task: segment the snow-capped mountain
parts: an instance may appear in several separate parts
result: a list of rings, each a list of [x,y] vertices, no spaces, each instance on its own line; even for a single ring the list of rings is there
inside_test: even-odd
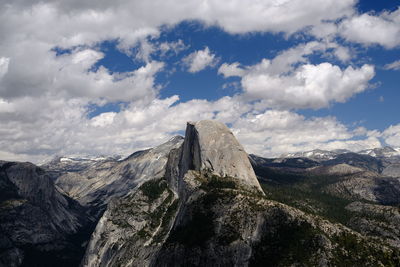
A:
[[[48,171],[51,176],[56,179],[61,175],[67,172],[79,172],[103,162],[115,162],[121,160],[121,156],[108,156],[110,157],[102,156],[86,156],[82,157],[70,156],[55,156],[52,160],[41,165],[40,166]]]
[[[289,153],[283,154],[279,157],[282,158],[307,158],[312,159],[317,161],[334,159],[338,154],[349,152],[350,151],[331,151],[316,149],[316,150],[301,152]]]
[[[377,148],[365,150],[358,152],[360,154],[364,154],[369,155],[375,157],[387,157],[400,156],[400,148],[394,148],[387,146],[386,146],[382,148]]]
[[[373,157],[382,158],[400,157],[400,148],[394,148],[386,146],[382,148],[378,148],[363,150],[358,152],[354,152],[344,149],[339,149],[330,151],[318,149],[309,151],[302,152],[298,152],[282,154],[279,158],[307,158],[318,161],[329,160],[337,158],[340,154],[353,153],[364,155],[368,155]]]

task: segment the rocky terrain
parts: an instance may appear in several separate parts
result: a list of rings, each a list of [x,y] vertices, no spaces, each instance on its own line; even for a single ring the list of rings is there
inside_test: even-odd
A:
[[[272,200],[268,190],[263,194],[251,168],[246,168],[250,163],[243,149],[225,126],[212,121],[202,121],[195,123],[189,123],[183,145],[171,151],[167,165],[167,171],[164,177],[147,181],[126,196],[112,201],[98,224],[89,244],[83,263],[84,266],[326,266],[371,266],[399,264],[398,249],[384,240],[375,240],[339,223],[328,221],[325,216],[309,213]]]
[[[397,149],[386,148],[354,153],[342,150],[330,151],[321,150],[285,155],[279,158],[269,159],[247,154],[228,128],[223,124],[212,120],[187,123],[185,138],[178,136],[155,148],[136,152],[125,159],[111,158],[83,159],[60,157],[38,168],[32,164],[2,162],[0,177],[0,230],[2,234],[0,242],[0,266],[56,266],[110,266],[400,266],[400,216],[398,207],[400,203],[399,153]]]
[[[250,157],[252,164],[268,198],[278,201],[299,209],[305,212],[323,217],[333,222],[337,222],[367,237],[387,243],[396,248],[400,248],[398,227],[399,225],[398,216],[400,200],[400,176],[395,172],[390,176],[385,174],[396,160],[397,155],[374,157],[367,155],[351,153],[346,152],[345,154],[338,154],[332,158],[317,161],[309,158],[291,158],[265,159],[252,155]],[[393,162],[386,166],[385,162]]]
[[[50,161],[39,166],[46,170],[47,174],[51,176],[54,181],[61,176],[70,173],[81,172],[87,169],[95,167],[96,165],[103,164],[107,162],[112,165],[112,164],[121,159],[119,156],[109,157],[102,156],[98,157],[68,157],[56,156]]]
[[[87,239],[90,235],[85,232],[92,222],[90,217],[86,215],[86,210],[75,201],[59,192],[56,188],[51,178],[46,174],[44,170],[32,164],[0,161],[0,266],[49,266],[60,263],[61,265],[78,264],[84,250],[81,246],[81,237]]]
[[[70,197],[78,201],[81,205],[90,209],[93,215],[98,217],[104,210],[111,198],[123,196],[127,194],[139,184],[144,182],[149,179],[160,178],[164,175],[169,152],[173,149],[180,146],[183,141],[182,137],[178,136],[173,138],[164,144],[148,150],[140,151],[134,153],[125,159],[121,160],[101,160],[90,166],[79,171],[68,171],[57,178],[55,184]]]

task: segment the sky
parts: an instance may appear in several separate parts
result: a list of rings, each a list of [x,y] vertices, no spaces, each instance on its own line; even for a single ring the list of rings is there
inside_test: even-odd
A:
[[[177,134],[183,135],[187,121],[213,119],[226,123],[248,152],[267,157],[274,157],[287,153],[317,149],[345,149],[356,151],[386,146],[400,147],[400,12],[400,0],[248,0],[185,0],[121,0],[111,1],[103,0],[71,1],[53,0],[1,0],[0,5],[0,159],[40,163],[57,155],[73,156],[128,155],[135,151],[159,145]]]

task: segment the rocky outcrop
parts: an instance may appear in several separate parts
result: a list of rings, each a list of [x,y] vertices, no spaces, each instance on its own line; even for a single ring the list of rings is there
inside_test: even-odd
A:
[[[58,191],[49,175],[42,169],[30,163],[5,162],[1,160],[0,165],[0,238],[1,262],[6,264],[6,266],[24,264],[34,261],[39,265],[47,265],[44,263],[59,260],[63,257],[68,262],[78,262],[82,250],[81,245],[68,241],[70,237],[77,234],[91,222],[85,215],[85,209],[76,202],[62,194]],[[76,253],[72,255],[67,253]]]
[[[229,129],[222,123],[214,121],[205,120],[197,122],[188,122],[186,130],[185,139],[181,160],[181,173],[184,174],[189,170],[201,171],[205,170],[221,177],[228,176],[236,178],[242,183],[248,186],[253,186],[262,191],[249,160],[248,155]]]
[[[156,177],[142,184],[139,188],[123,198],[112,202],[99,223],[89,245],[84,261],[84,265],[93,266],[106,266],[121,263],[133,266],[154,264],[157,253],[161,253],[162,244],[167,240],[170,230],[182,224],[179,219],[191,216],[187,209],[187,202],[194,202],[194,196],[204,194],[204,188],[200,188],[202,184],[215,183],[223,185],[226,183],[243,188],[256,196],[264,195],[256,178],[245,151],[225,125],[214,121],[201,121],[196,123],[188,123],[184,143],[179,147],[175,146],[169,153],[163,177]],[[105,238],[106,233],[113,232],[113,238]],[[217,181],[218,177],[223,177],[221,181]],[[132,258],[132,254],[137,256]]]

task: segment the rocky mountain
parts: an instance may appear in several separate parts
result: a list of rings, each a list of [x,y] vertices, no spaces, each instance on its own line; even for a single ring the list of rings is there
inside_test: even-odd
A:
[[[247,266],[400,266],[400,215],[398,209],[400,194],[399,161],[394,152],[389,150],[357,153],[341,150],[308,152],[272,159],[247,154],[228,128],[224,124],[214,121],[188,122],[184,139],[178,136],[157,147],[136,152],[125,159],[107,158],[95,160],[60,157],[40,168],[28,163],[0,163],[0,232],[0,266]]]
[[[317,165],[322,164],[328,166],[338,164],[346,164],[367,169],[389,177],[400,177],[400,148],[393,148],[386,146],[387,147],[364,150],[356,153],[345,150],[336,150],[332,151],[320,150],[316,150],[304,152],[292,153],[285,154],[276,159],[269,159],[270,161],[279,162],[285,162],[291,159],[292,161],[298,160],[315,161]]]
[[[366,237],[384,242],[397,249],[400,249],[400,234],[398,230],[399,223],[397,214],[400,201],[400,178],[386,176],[384,172],[380,173],[374,166],[375,161],[369,161],[373,165],[367,166],[362,162],[353,161],[353,166],[340,161],[330,160],[323,162],[319,162],[319,165],[305,168],[303,164],[296,166],[290,164],[272,165],[273,159],[263,159],[251,154],[252,163],[258,177],[262,184],[267,197],[299,209],[307,213],[323,217],[330,221],[339,223]]]
[[[82,206],[90,208],[92,214],[98,217],[104,210],[111,198],[124,196],[138,185],[150,179],[159,178],[163,177],[165,172],[169,153],[172,149],[179,147],[183,141],[183,137],[177,136],[167,142],[161,145],[151,149],[136,152],[123,160],[107,160],[99,161],[91,166],[80,171],[67,172],[56,179],[55,184],[70,197],[78,201]]]
[[[76,172],[80,172],[93,167],[99,164],[102,164],[108,162],[114,163],[122,158],[119,156],[108,157],[104,156],[94,157],[68,157],[56,156],[51,161],[39,166],[44,169],[45,169],[48,174],[55,180],[62,175],[67,173]]]
[[[84,250],[81,246],[80,237],[89,238],[85,232],[90,226],[91,220],[86,215],[86,210],[76,202],[58,191],[49,175],[42,169],[30,163],[5,162],[0,160],[0,266],[53,266],[60,261],[65,263],[65,267],[69,264],[78,264]]]
[[[386,146],[382,148],[377,148],[366,150],[364,150],[357,153],[362,154],[364,154],[369,155],[375,157],[386,158],[400,156],[400,148],[394,148],[387,146]]]
[[[399,264],[398,249],[383,240],[375,241],[343,225],[331,222],[322,216],[306,212],[272,200],[269,190],[261,191],[246,154],[229,130],[222,124],[211,121],[202,121],[195,123],[188,123],[185,139],[181,146],[170,151],[164,177],[149,180],[124,197],[112,200],[98,224],[89,244],[82,265],[87,266],[329,266],[370,266]]]
[[[344,150],[334,151],[330,151],[318,149],[310,151],[283,154],[280,158],[308,158],[316,161],[320,161],[334,159],[337,155],[349,152],[351,151]]]

